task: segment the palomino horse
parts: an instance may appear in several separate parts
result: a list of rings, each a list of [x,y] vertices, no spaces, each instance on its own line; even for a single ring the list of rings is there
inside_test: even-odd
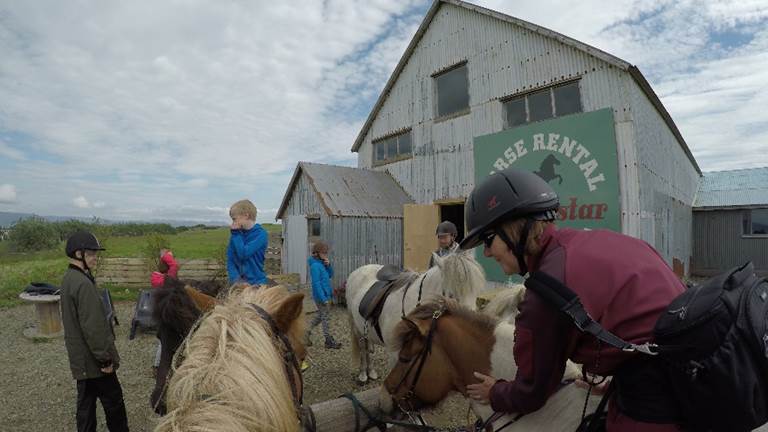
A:
[[[160,432],[200,430],[213,431],[300,431],[299,420],[303,386],[299,365],[306,355],[306,350],[302,342],[305,324],[302,309],[303,294],[291,294],[282,286],[269,287],[242,284],[231,287],[227,296],[200,320],[180,348],[175,363],[181,360],[181,364],[175,367],[168,386],[166,399],[168,411],[154,431]]]
[[[514,326],[512,322],[469,310],[449,299],[441,299],[436,302],[424,304],[417,308],[396,326],[394,333],[399,349],[398,362],[386,378],[382,387],[381,408],[386,411],[392,411],[393,402],[407,412],[434,405],[446,398],[451,391],[457,391],[466,396],[466,386],[478,380],[472,375],[475,371],[502,379],[513,380],[518,370],[512,354],[514,342]],[[569,383],[553,394],[542,408],[518,419],[516,415],[508,414],[495,416],[490,406],[472,402],[471,406],[476,415],[485,422],[492,418],[492,430],[517,431],[573,431],[579,423],[587,391]],[[589,401],[592,411],[600,398],[594,395]],[[578,375],[578,369],[567,369],[568,373]],[[569,379],[575,376],[564,376]]]
[[[485,274],[471,251],[455,253],[443,258],[433,253],[435,265],[426,272],[419,274],[405,272],[402,277],[409,278],[411,282],[391,293],[384,303],[378,322],[382,337],[378,335],[371,324],[362,317],[358,311],[359,306],[368,289],[376,282],[376,274],[384,266],[378,265],[367,265],[359,268],[352,272],[347,280],[346,293],[346,300],[350,317],[353,362],[359,365],[358,382],[379,378],[370,361],[370,342],[388,347],[394,345],[391,336],[395,326],[400,320],[421,302],[429,301],[436,296],[445,295],[453,298],[466,307],[474,309],[478,293],[486,286]]]

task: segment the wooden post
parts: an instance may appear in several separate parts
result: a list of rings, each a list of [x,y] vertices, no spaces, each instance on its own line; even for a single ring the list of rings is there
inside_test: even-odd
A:
[[[62,325],[59,305],[60,295],[38,295],[34,296],[23,292],[18,297],[24,300],[35,304],[37,322],[35,328],[32,328],[24,330],[24,335],[31,338],[38,337],[44,337],[48,338],[57,337],[62,335]]]
[[[305,420],[304,431],[326,432],[348,432],[363,431],[363,427],[368,423],[368,419],[364,412],[358,408],[359,424],[356,425],[356,421],[355,408],[349,399],[343,397],[313,404],[309,407],[314,415],[315,423],[313,429],[307,425]],[[353,394],[360,402],[372,415],[376,416],[380,415],[379,402],[379,396],[380,388],[377,387]],[[402,432],[408,430],[397,426],[386,429],[390,432]]]

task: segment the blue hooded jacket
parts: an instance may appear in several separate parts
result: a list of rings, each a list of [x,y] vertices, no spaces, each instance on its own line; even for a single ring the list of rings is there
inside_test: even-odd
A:
[[[244,281],[253,284],[266,284],[266,276],[263,270],[266,250],[268,242],[268,234],[259,224],[255,224],[250,230],[231,230],[231,234],[229,244],[227,250],[227,269],[230,284],[240,281]]]
[[[330,280],[333,276],[333,268],[330,264],[326,266],[321,259],[314,257],[309,257],[308,262],[312,286],[313,299],[319,303],[327,303],[332,297],[332,290]]]

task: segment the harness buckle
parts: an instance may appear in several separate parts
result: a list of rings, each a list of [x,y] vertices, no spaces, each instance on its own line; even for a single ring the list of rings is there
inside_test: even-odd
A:
[[[443,308],[436,310],[433,312],[432,319],[434,319],[435,320],[440,318],[443,313]]]
[[[639,352],[648,355],[654,356],[660,353],[655,349],[659,348],[657,344],[649,343],[645,343],[640,345],[632,344],[622,350],[628,352]]]

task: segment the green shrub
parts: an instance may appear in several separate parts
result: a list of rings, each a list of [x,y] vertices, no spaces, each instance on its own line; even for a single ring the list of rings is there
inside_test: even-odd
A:
[[[160,256],[159,254],[161,249],[171,249],[170,241],[165,235],[154,233],[156,234],[149,234],[141,248],[141,257],[144,258],[148,271],[152,272],[157,270],[159,265]]]
[[[52,224],[37,216],[34,216],[29,218],[20,220],[13,225],[10,232],[9,237],[13,250],[19,252],[29,252],[52,249],[58,246],[60,242],[58,233]]]

